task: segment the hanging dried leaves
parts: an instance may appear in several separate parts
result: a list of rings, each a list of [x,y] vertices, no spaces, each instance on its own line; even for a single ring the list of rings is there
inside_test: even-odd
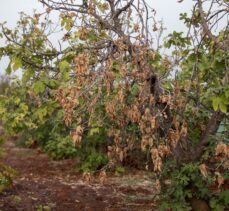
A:
[[[180,136],[182,137],[186,137],[187,135],[187,125],[184,119],[182,125],[180,132]]]
[[[218,143],[216,147],[215,154],[218,155],[216,156],[221,155],[225,157],[228,157],[229,159],[229,146],[223,143],[219,143],[219,145]]]
[[[108,136],[110,143],[107,152],[109,159],[117,163],[124,162],[127,152],[135,147],[144,151],[150,150],[151,157],[153,162],[155,171],[161,172],[162,162],[165,157],[172,156],[176,159],[189,149],[192,138],[188,131],[190,126],[196,127],[200,136],[206,131],[205,121],[196,124],[186,118],[186,113],[191,112],[194,116],[199,108],[195,109],[187,107],[190,88],[196,89],[198,82],[194,73],[191,81],[184,77],[188,82],[170,79],[166,76],[177,65],[177,61],[172,61],[172,58],[153,50],[148,36],[147,27],[142,26],[142,20],[145,9],[139,3],[139,20],[131,25],[129,21],[132,17],[132,3],[123,10],[114,11],[120,6],[118,2],[116,7],[112,8],[112,1],[98,6],[96,2],[90,1],[84,5],[85,7],[84,15],[80,16],[80,12],[76,14],[69,13],[68,17],[76,17],[83,22],[77,29],[77,35],[79,43],[79,49],[66,55],[66,59],[72,61],[69,65],[71,79],[56,92],[56,99],[64,111],[64,119],[67,126],[79,125],[71,135],[75,146],[80,146],[83,135],[83,127],[88,130],[95,125],[106,129],[105,136]],[[215,155],[221,158],[229,158],[229,150],[227,145],[221,143],[216,146]],[[208,176],[208,170],[205,164],[200,164],[199,169],[204,178]],[[156,21],[153,25],[153,32],[161,31]],[[125,25],[121,14],[128,19],[128,25]],[[76,122],[80,116],[85,124]],[[101,13],[109,20],[102,18]],[[183,42],[184,46],[190,44]],[[34,17],[38,21],[39,17]]]
[[[216,180],[218,184],[218,188],[220,188],[224,183],[224,179],[220,173],[221,172],[216,171],[218,172],[215,172],[215,182]]]
[[[164,144],[160,144],[158,147],[158,151],[161,158],[163,158],[165,156],[170,156],[172,153],[168,146]]]
[[[82,126],[77,126],[76,130],[75,131],[72,135],[72,139],[74,146],[80,147],[82,139],[83,131],[83,130]]]
[[[161,171],[162,161],[161,156],[160,158],[158,149],[154,148],[152,148],[150,152],[151,153],[151,157],[154,165],[154,170],[155,172],[160,171]]]
[[[177,144],[180,139],[180,132],[177,130],[173,131],[175,130],[170,130],[169,133],[169,141],[173,148],[175,148]]]
[[[79,54],[78,56],[74,58],[74,62],[76,66],[75,68],[75,72],[77,76],[85,74],[88,74],[89,72],[89,58],[87,54]]]
[[[201,164],[199,167],[199,169],[201,173],[204,177],[207,177],[208,176],[208,172],[207,167],[205,164]]]
[[[135,105],[133,106],[132,107],[132,108],[127,111],[127,117],[134,123],[138,123],[140,121],[141,115],[141,114],[137,106]]]

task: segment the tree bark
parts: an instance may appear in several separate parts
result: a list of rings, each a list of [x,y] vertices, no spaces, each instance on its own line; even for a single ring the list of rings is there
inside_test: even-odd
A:
[[[207,125],[207,127],[204,133],[201,137],[199,143],[196,147],[195,151],[192,152],[190,157],[191,161],[195,161],[199,159],[203,153],[205,148],[210,142],[210,137],[216,133],[222,120],[223,120],[225,114],[219,111],[215,111],[217,112],[214,112]]]

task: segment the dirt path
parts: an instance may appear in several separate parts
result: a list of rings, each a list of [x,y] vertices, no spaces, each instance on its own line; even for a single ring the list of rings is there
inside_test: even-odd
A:
[[[82,176],[74,171],[74,160],[68,160],[57,162],[51,160],[44,154],[35,149],[31,149],[17,148],[12,142],[8,142],[4,146],[7,155],[0,161],[6,164],[17,170],[19,174],[14,183],[14,189],[0,195],[0,211],[15,211],[19,210],[28,211],[79,211],[101,211],[105,210],[112,211],[136,211],[143,211],[154,210],[152,200],[154,194],[154,190],[152,180],[145,174],[127,175],[123,177],[112,177],[103,185],[101,185],[96,177],[90,185],[82,180]]]

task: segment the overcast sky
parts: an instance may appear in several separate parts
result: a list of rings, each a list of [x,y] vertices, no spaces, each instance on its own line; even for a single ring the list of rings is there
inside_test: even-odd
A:
[[[166,28],[169,33],[174,30],[181,31],[185,31],[185,27],[179,20],[179,14],[182,12],[190,12],[193,4],[193,0],[186,0],[182,3],[177,3],[177,0],[147,0],[149,5],[156,10],[156,14],[157,20],[162,19]],[[0,8],[0,22],[7,21],[7,25],[12,28],[15,27],[17,21],[19,17],[19,12],[22,11],[28,14],[32,14],[35,8],[38,11],[42,11],[43,9],[42,5],[36,0],[0,0],[1,5]],[[0,63],[0,73],[3,73],[8,63],[8,60],[4,58]],[[4,45],[0,41],[0,46]]]

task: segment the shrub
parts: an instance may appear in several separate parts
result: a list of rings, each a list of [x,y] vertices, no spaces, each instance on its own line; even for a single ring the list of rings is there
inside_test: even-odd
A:
[[[107,156],[102,153],[97,152],[93,150],[91,150],[91,152],[85,155],[87,156],[81,156],[81,165],[79,169],[82,172],[92,172],[92,173],[97,171],[101,169],[108,163],[108,159]]]
[[[16,171],[9,167],[0,163],[0,192],[1,194],[4,190],[12,188],[13,180],[16,176]]]
[[[72,142],[72,140],[70,136],[64,137],[61,136],[57,137],[52,137],[53,139],[48,140],[45,144],[44,148],[48,155],[55,160],[59,160],[71,158],[76,156],[77,154],[77,150],[74,146]]]
[[[12,188],[13,180],[16,176],[16,171],[11,168],[10,167],[5,165],[0,162],[0,193],[1,193],[5,190],[11,188]],[[4,140],[4,138],[1,134],[0,136],[0,145],[3,144]],[[1,148],[1,145],[0,147],[0,157],[4,156],[4,152]]]

